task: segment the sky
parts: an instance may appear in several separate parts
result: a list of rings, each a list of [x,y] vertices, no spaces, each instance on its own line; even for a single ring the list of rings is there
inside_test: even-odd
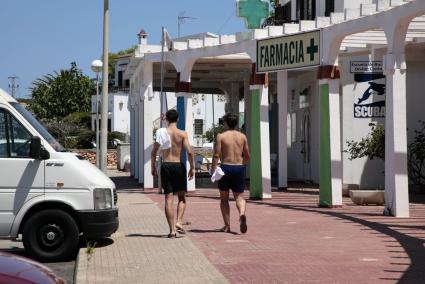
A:
[[[0,87],[9,93],[9,82],[8,77],[14,75],[19,77],[19,86],[17,97],[25,98],[30,96],[30,88],[33,81],[42,76],[63,69],[68,69],[74,60],[87,76],[95,77],[90,67],[92,61],[101,58],[102,52],[103,26],[103,0],[41,0],[37,1],[29,0],[1,0],[0,9]],[[181,36],[208,31],[220,34],[230,34],[246,30],[244,20],[236,17],[236,0],[168,0],[158,1],[136,0],[109,0],[110,6],[110,16],[109,31],[110,35],[109,46],[110,53],[131,47],[137,43],[137,34],[143,27],[148,34],[148,44],[159,44],[161,36],[161,26],[165,27],[172,37],[177,37],[177,16],[184,11],[186,16],[196,17],[196,20],[188,20],[181,27]]]

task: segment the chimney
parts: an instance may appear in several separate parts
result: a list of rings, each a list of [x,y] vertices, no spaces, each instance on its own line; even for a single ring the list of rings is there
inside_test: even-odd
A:
[[[147,38],[148,34],[146,33],[144,29],[140,29],[142,30],[138,33],[138,41],[139,39],[138,44],[141,45],[147,45]]]

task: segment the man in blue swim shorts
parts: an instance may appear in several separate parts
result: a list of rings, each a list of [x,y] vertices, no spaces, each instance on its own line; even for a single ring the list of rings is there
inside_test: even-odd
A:
[[[221,231],[226,232],[230,232],[230,217],[229,194],[230,188],[233,193],[239,213],[240,229],[241,233],[247,233],[247,225],[245,212],[246,210],[246,202],[244,197],[246,164],[250,160],[249,148],[246,136],[237,130],[238,120],[238,115],[233,113],[227,113],[223,118],[225,132],[217,136],[217,142],[212,163],[212,172],[216,170],[219,159],[221,159],[221,165],[224,175],[219,181],[218,185],[220,190],[220,206],[224,222],[224,226]]]

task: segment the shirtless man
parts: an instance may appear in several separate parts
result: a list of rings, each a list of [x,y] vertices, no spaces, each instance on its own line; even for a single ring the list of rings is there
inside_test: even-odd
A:
[[[193,152],[189,142],[187,132],[177,129],[178,112],[175,110],[169,110],[166,114],[166,119],[168,123],[168,127],[159,129],[156,134],[156,141],[153,146],[151,154],[151,161],[152,175],[157,176],[156,161],[157,153],[160,149],[162,154],[161,175],[161,183],[164,190],[165,198],[165,213],[170,231],[168,238],[176,238],[176,231],[182,234],[186,233],[182,226],[183,215],[186,207],[186,201],[185,197],[187,190],[186,167],[181,161],[181,154],[184,147],[190,164],[188,175],[189,180],[193,179],[194,173]],[[174,224],[174,210],[173,208],[174,198],[173,194],[177,194],[178,198],[177,215],[177,219]]]
[[[221,167],[225,175],[220,179],[218,184],[220,191],[220,206],[224,222],[224,226],[221,231],[226,232],[230,232],[230,218],[229,195],[229,189],[232,190],[236,203],[240,218],[240,229],[241,233],[247,233],[247,228],[245,211],[246,209],[246,202],[243,195],[245,184],[245,176],[246,168],[245,164],[250,160],[249,148],[246,136],[235,129],[238,124],[238,114],[228,113],[223,117],[225,132],[217,136],[217,143],[212,163],[212,173],[217,167],[218,160],[221,159]]]

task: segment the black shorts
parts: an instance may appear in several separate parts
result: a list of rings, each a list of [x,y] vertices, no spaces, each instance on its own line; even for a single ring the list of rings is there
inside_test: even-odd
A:
[[[161,165],[161,184],[165,194],[174,193],[174,194],[180,191],[187,191],[187,187],[186,168],[184,164],[182,163],[163,162]]]

